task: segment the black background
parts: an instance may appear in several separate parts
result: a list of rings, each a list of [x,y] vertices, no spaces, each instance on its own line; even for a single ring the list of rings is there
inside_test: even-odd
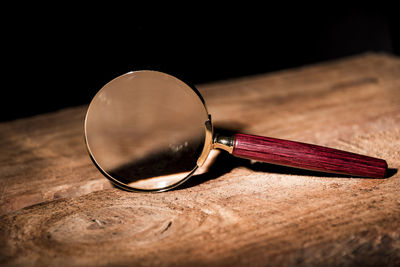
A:
[[[66,107],[89,103],[94,94],[106,83],[117,76],[133,70],[152,69],[168,72],[194,84],[295,67],[371,51],[400,54],[400,31],[396,9],[390,6],[335,6],[327,3],[322,6],[293,6],[288,4],[275,8],[266,4],[244,8],[238,6],[234,13],[222,7],[214,11],[214,6],[206,6],[204,11],[194,4],[190,9],[176,7],[176,12],[168,12],[160,6],[158,11],[145,12],[135,6],[112,8],[105,7],[101,12],[94,11],[92,7],[68,6],[48,6],[16,7],[8,11],[12,14],[3,24],[2,42],[3,46],[3,70],[2,100],[0,120],[5,121],[60,109]]]

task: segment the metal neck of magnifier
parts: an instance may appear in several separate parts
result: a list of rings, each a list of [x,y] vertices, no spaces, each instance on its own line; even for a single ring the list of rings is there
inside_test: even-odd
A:
[[[221,133],[215,133],[213,140],[213,148],[221,149],[226,151],[232,154],[234,147],[234,143],[235,139],[234,135],[225,134]]]
[[[201,154],[197,162],[197,166],[202,166],[205,162],[209,154],[212,149],[221,149],[226,151],[232,154],[234,149],[235,136],[234,134],[230,134],[219,132],[214,132],[211,121],[211,115],[209,115],[209,119],[205,123],[205,145]]]

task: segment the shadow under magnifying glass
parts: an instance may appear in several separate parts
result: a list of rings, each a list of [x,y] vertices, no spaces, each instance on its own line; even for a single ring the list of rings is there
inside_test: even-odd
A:
[[[192,144],[178,151],[173,151],[169,149],[165,149],[152,152],[144,157],[113,169],[108,172],[112,177],[126,184],[155,177],[180,173],[190,173],[196,165],[197,157],[194,155],[200,155],[203,146],[198,146],[199,140],[193,140],[187,143]],[[190,188],[220,177],[239,167],[244,167],[252,171],[279,174],[333,178],[343,178],[376,179],[374,178],[357,177],[346,175],[321,172],[301,169],[260,162],[235,157],[225,151],[221,151],[212,156],[213,158],[203,171],[195,173],[190,179],[172,190],[180,190]],[[397,169],[389,168],[384,178],[389,178],[397,173]],[[222,128],[218,132],[228,133],[237,132],[239,129],[233,129]]]
[[[185,183],[173,189],[174,190],[180,190],[190,188],[201,184],[217,178],[232,171],[234,168],[243,167],[256,172],[262,172],[274,174],[278,174],[302,176],[324,177],[329,178],[346,178],[369,179],[375,179],[377,178],[357,177],[346,175],[314,171],[266,163],[260,162],[253,162],[250,160],[235,157],[225,151],[221,151],[207,171],[203,174],[195,175]],[[386,179],[391,177],[397,173],[397,169],[389,168],[384,178]]]
[[[130,184],[142,180],[150,179],[151,178],[183,173],[189,173],[196,167],[197,155],[200,155],[203,147],[198,145],[201,141],[193,139],[186,142],[186,146],[183,145],[178,148],[167,148],[154,151],[145,155],[139,159],[129,162],[107,171],[108,174],[119,181],[125,184]],[[182,178],[186,177],[184,174]]]

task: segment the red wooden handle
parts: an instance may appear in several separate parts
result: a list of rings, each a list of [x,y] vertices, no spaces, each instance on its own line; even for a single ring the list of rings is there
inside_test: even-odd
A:
[[[305,169],[310,170],[358,176],[363,177],[384,178],[387,168],[387,164],[385,160],[343,151],[325,147],[309,144],[285,140],[244,134],[235,134],[235,140],[232,154],[235,156],[275,164]]]

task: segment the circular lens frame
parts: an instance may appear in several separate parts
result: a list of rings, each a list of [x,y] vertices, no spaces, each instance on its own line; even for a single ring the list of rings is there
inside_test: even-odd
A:
[[[203,98],[198,90],[192,85],[179,79],[176,77],[165,73],[152,70],[140,70],[126,73],[115,78],[101,88],[96,94],[93,98],[87,110],[84,123],[84,130],[86,147],[90,157],[92,161],[99,171],[107,178],[116,186],[120,188],[128,191],[143,192],[163,192],[171,189],[176,187],[180,185],[189,179],[196,171],[200,167],[204,164],[212,148],[213,130],[211,116],[208,111]],[[192,90],[197,96],[201,102],[207,115],[208,119],[204,123],[204,128],[205,132],[204,139],[204,145],[201,153],[196,162],[196,166],[184,177],[176,182],[170,185],[163,187],[151,189],[147,189],[139,188],[134,187],[122,182],[111,175],[105,170],[101,166],[96,160],[91,150],[88,139],[88,116],[91,110],[93,103],[97,98],[104,88],[118,79],[124,78],[129,75],[133,75],[142,72],[148,72],[157,73],[161,75],[166,75],[182,83],[186,86],[188,90]]]

